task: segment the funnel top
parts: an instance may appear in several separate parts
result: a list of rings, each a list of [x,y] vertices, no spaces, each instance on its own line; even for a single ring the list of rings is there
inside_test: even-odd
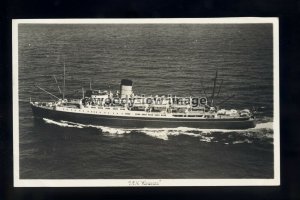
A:
[[[130,86],[132,86],[133,83],[132,80],[126,79],[122,79],[121,81],[121,85]]]

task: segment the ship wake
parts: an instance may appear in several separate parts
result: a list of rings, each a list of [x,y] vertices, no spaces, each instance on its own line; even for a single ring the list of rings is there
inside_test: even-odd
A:
[[[168,140],[174,137],[190,137],[197,138],[199,141],[209,143],[237,144],[252,143],[262,143],[273,144],[273,122],[271,121],[258,123],[255,128],[243,130],[214,129],[204,129],[183,127],[171,128],[137,128],[133,129],[117,128],[102,126],[87,125],[65,121],[56,121],[49,119],[44,118],[44,121],[48,124],[50,124],[62,127],[73,128],[94,128],[100,131],[103,135],[111,137],[120,137],[135,133],[143,134],[151,137],[163,140]]]

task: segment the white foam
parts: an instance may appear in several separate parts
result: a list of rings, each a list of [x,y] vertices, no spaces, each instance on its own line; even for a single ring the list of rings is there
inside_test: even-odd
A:
[[[127,131],[124,129],[114,128],[101,126],[97,126],[97,128],[103,130],[101,131],[107,133],[111,134],[120,135],[125,134],[130,132],[131,131]]]
[[[125,129],[128,131],[138,131],[143,133],[149,136],[154,137],[159,139],[168,140],[170,135],[171,136],[186,135],[195,137],[199,137],[201,135],[190,132],[193,131],[198,131],[198,129],[185,127],[179,127],[177,128],[148,128],[130,129]]]
[[[75,125],[69,124],[63,121],[59,122],[49,119],[45,118],[43,118],[44,121],[49,124],[53,124],[63,127],[71,127],[78,128],[82,128],[84,127],[78,124],[73,124]]]
[[[147,135],[158,139],[166,140],[170,139],[168,137],[168,132],[166,131],[141,131]]]
[[[248,139],[244,139],[246,140],[237,141],[233,141],[232,144],[238,144],[247,143],[251,143],[253,142]]]
[[[215,137],[203,137],[199,140],[203,142],[209,142],[207,143],[212,142],[212,139]]]
[[[185,135],[193,137],[200,137],[200,141],[209,142],[214,138],[209,136],[215,132],[222,133],[235,132],[243,135],[249,137],[254,137],[253,133],[259,133],[259,130],[264,129],[272,129],[274,123],[272,122],[261,123],[257,124],[255,128],[247,129],[243,130],[243,129],[230,130],[226,129],[209,129],[191,128],[187,127],[167,128],[136,128],[132,129],[116,128],[104,126],[87,125],[66,121],[56,121],[44,118],[46,123],[53,124],[63,127],[82,128],[95,128],[101,130],[104,134],[112,136],[119,136],[125,134],[131,133],[133,131],[137,131],[154,138],[165,140],[168,140],[170,135],[171,136]],[[262,137],[272,138],[274,134],[264,133]],[[233,144],[241,143],[241,141],[237,141]],[[245,142],[249,143],[249,140]]]
[[[273,122],[267,122],[263,123],[260,123],[256,125],[255,129],[273,129]]]
[[[117,128],[102,126],[90,125],[86,125],[78,123],[71,122],[67,121],[60,121],[62,122],[75,125],[78,125],[83,128],[95,128],[101,130],[103,132],[111,134],[118,135],[124,134],[129,132],[131,132],[125,129]]]

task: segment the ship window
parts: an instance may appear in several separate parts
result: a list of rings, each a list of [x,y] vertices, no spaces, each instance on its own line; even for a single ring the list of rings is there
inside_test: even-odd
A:
[[[123,108],[119,109],[122,110],[126,110]]]
[[[148,114],[141,114],[145,116]]]
[[[161,116],[159,114],[155,114],[155,116]]]
[[[141,115],[139,113],[135,113],[135,115]]]
[[[130,115],[130,113],[125,113],[126,115]]]
[[[111,109],[109,108],[104,108],[107,109]]]
[[[197,117],[194,115],[187,115],[190,117]]]
[[[196,115],[196,117],[203,117],[203,115]]]
[[[113,108],[113,110],[118,110],[118,108]]]
[[[148,116],[153,116],[153,114],[148,114]]]

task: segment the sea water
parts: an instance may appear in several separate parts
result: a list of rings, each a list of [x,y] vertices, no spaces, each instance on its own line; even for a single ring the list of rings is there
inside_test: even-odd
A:
[[[176,25],[168,24],[94,25],[59,25],[55,24],[39,25],[19,24],[19,103],[20,179],[52,179],[151,178],[273,178],[273,65],[272,26],[267,24],[202,24]],[[210,130],[185,127],[154,129],[149,128],[131,129],[97,126],[90,124],[78,124],[68,121],[55,121],[46,118],[41,121],[34,120],[29,103],[30,96],[33,101],[52,99],[51,97],[34,87],[35,84],[60,97],[59,90],[63,91],[63,67],[65,63],[66,69],[66,81],[65,94],[67,98],[81,97],[82,87],[88,89],[91,83],[93,89],[118,90],[121,78],[132,79],[134,93],[149,95],[165,95],[169,94],[181,96],[210,97],[215,73],[218,69],[219,80],[217,84],[223,83],[218,96],[215,100],[216,104],[233,95],[235,96],[222,104],[223,108],[256,109],[257,126],[253,129],[241,130]],[[53,75],[58,79],[56,85]]]

